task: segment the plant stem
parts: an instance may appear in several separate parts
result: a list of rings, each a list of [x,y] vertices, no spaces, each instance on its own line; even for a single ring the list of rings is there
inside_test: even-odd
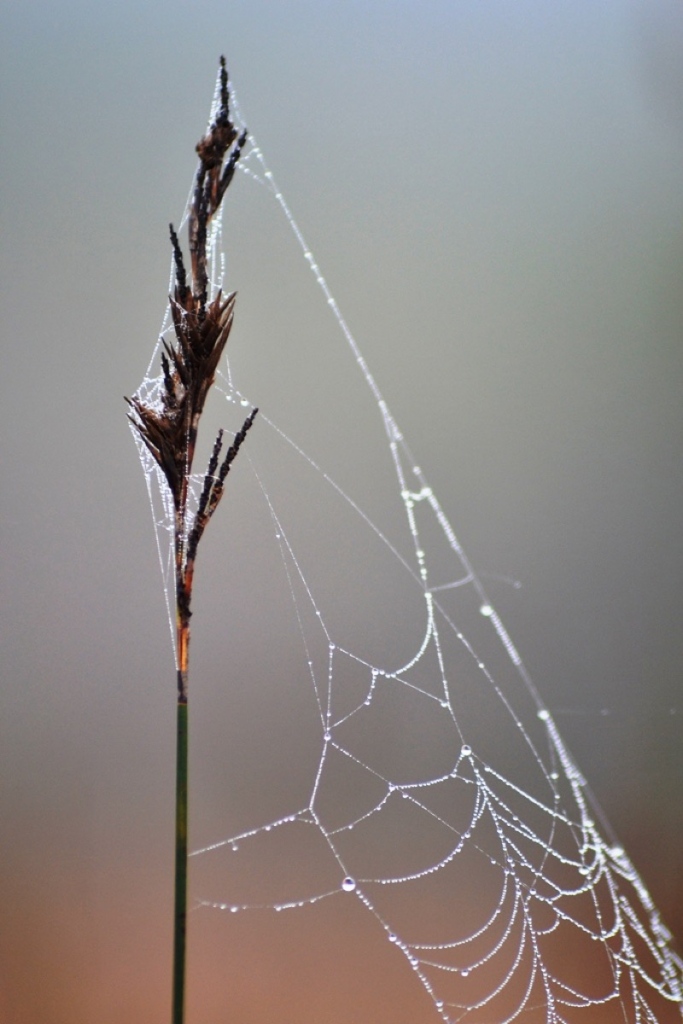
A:
[[[186,699],[179,699],[177,706],[176,794],[175,885],[174,916],[173,1004],[172,1024],[184,1024],[185,963],[187,912],[188,823],[188,707]]]
[[[190,631],[189,610],[191,590],[191,575],[188,583],[187,575],[182,572],[183,555],[185,546],[182,531],[185,510],[183,505],[181,516],[176,520],[176,560],[178,566],[176,600],[177,655],[178,660],[177,681],[176,779],[175,867],[174,898],[173,987],[172,1024],[183,1024],[186,964],[187,909],[188,837],[188,679]]]

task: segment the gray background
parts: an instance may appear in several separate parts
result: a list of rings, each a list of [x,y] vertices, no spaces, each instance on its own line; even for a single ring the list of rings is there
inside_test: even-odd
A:
[[[408,439],[480,571],[563,734],[672,929],[683,932],[680,585],[683,569],[680,532],[683,363],[683,189],[683,13],[675,2],[611,0],[604,2],[288,2],[34,3],[3,5],[2,100],[2,515],[0,736],[2,873],[0,1017],[22,1023],[165,1021],[168,1011],[174,689],[170,649],[144,487],[121,402],[142,377],[159,326],[168,278],[167,221],[180,216],[213,85],[217,55],[226,52],[242,106]],[[231,985],[241,1021],[305,1019],[295,993],[305,990],[313,1021],[416,1019],[409,996],[386,999],[403,968],[354,960],[356,921],[321,924],[330,962],[317,950],[303,966],[271,923],[258,935],[205,934],[191,963],[191,1020],[222,1020]],[[281,279],[262,270],[269,243],[244,209],[234,276],[246,312],[237,314],[250,393],[261,404],[274,385],[268,347],[290,343],[277,318]],[[250,810],[256,823],[281,814],[264,757],[239,748],[240,793],[202,757],[202,727],[214,742],[237,737],[199,698],[194,771],[206,835],[223,835]],[[226,662],[241,665],[264,637],[256,622],[228,652],[221,631],[197,628],[194,641],[197,688]],[[264,703],[236,672],[240,721],[287,719],[288,699]],[[221,568],[217,531],[201,608],[230,607],[230,564]],[[297,405],[297,379],[316,409],[316,377],[310,363],[293,357],[282,409]],[[363,976],[363,1011],[342,996],[349,980]]]

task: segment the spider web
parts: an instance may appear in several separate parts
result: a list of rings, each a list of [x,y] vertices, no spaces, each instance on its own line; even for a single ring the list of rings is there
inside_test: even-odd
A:
[[[260,255],[258,296],[239,292],[237,333],[251,330],[254,338],[231,342],[230,361],[217,382],[222,407],[209,413],[238,430],[246,406],[262,410],[231,478],[227,535],[210,524],[202,567],[230,607],[227,613],[207,601],[200,614],[219,635],[244,636],[234,662],[272,716],[242,740],[233,729],[234,760],[221,761],[231,787],[271,759],[266,815],[254,821],[253,805],[231,809],[246,825],[209,838],[193,853],[194,906],[243,916],[299,911],[329,902],[355,900],[379,937],[404,962],[425,997],[424,1020],[455,1022],[662,1022],[681,1019],[683,964],[639,874],[603,819],[495,608],[409,448],[255,140],[251,135],[229,203],[230,276],[222,246],[222,223],[216,218],[210,240],[212,289],[241,283],[237,240],[247,190],[250,235],[269,225]],[[138,441],[150,498],[171,626],[173,510],[164,480]],[[220,672],[221,684],[210,697],[214,722],[234,714],[234,695]],[[281,274],[292,262],[292,232],[310,274],[293,286]],[[159,393],[156,350],[138,395],[149,403]],[[206,728],[221,750],[226,726]],[[198,614],[192,661],[201,665]],[[330,325],[346,345],[327,346]],[[224,596],[226,560],[231,570],[231,596]],[[273,204],[284,214],[273,228]],[[168,310],[161,335],[171,332]]]

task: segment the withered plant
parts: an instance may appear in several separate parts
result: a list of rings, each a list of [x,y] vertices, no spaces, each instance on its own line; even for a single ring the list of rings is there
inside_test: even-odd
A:
[[[187,897],[188,819],[188,671],[192,590],[197,549],[208,523],[223,496],[226,478],[258,410],[253,409],[225,452],[223,430],[216,437],[194,512],[190,507],[190,482],[201,415],[232,327],[236,294],[224,296],[220,290],[210,300],[207,249],[210,225],[231,182],[248,132],[238,132],[230,117],[228,78],[224,57],[220,58],[220,97],[217,115],[196,148],[199,157],[188,220],[188,241],[190,257],[189,283],[179,239],[172,224],[170,230],[175,276],[174,293],[169,297],[174,335],[173,345],[162,340],[161,364],[162,376],[161,397],[152,402],[138,397],[128,398],[131,422],[163,474],[171,494],[174,514],[175,600],[177,679],[177,733],[173,1001],[172,1022],[180,1024],[184,1021]]]

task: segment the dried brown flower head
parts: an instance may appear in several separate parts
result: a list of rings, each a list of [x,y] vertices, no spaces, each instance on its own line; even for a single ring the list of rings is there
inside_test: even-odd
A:
[[[236,293],[224,297],[221,291],[208,300],[207,240],[209,226],[233,177],[248,132],[238,132],[230,117],[228,77],[224,59],[220,60],[220,100],[216,116],[196,148],[199,158],[188,221],[188,233],[191,262],[189,283],[179,239],[171,224],[170,233],[175,270],[174,292],[169,298],[175,339],[172,345],[164,340],[161,356],[162,381],[161,398],[152,402],[136,396],[128,400],[132,424],[162,472],[172,495],[175,513],[176,600],[178,627],[179,690],[185,694],[191,593],[195,558],[202,533],[222,497],[225,479],[258,410],[252,410],[222,459],[223,431],[218,433],[206,472],[197,508],[190,523],[188,516],[189,486],[201,414],[232,327]]]

